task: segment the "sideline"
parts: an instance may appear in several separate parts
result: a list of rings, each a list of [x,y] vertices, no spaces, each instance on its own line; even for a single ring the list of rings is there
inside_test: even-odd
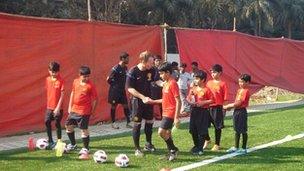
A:
[[[170,171],[183,171],[192,169],[200,167],[206,165],[216,162],[228,159],[236,156],[243,155],[245,155],[235,152],[233,153],[232,153],[216,157],[198,162],[194,163],[184,166],[173,169]],[[287,142],[302,138],[304,137],[304,133],[299,134],[294,136],[289,135],[284,138],[280,140],[278,140],[265,144],[253,147],[247,150],[247,153],[249,153],[262,149],[272,146],[278,145]]]

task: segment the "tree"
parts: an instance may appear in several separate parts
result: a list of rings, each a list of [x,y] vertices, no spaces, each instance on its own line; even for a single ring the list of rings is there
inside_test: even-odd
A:
[[[276,10],[276,24],[282,24],[287,29],[288,33],[288,38],[292,38],[292,31],[294,27],[299,26],[304,24],[304,1],[302,0],[280,0],[279,2],[279,6]]]
[[[262,30],[264,25],[265,26],[267,24],[273,25],[273,16],[271,10],[271,5],[270,1],[266,0],[248,0],[244,5],[242,15],[245,19],[249,19],[252,24],[253,26],[254,24],[254,34],[259,36],[262,35]]]

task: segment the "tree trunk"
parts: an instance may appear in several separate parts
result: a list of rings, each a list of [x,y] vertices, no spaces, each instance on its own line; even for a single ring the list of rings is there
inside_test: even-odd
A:
[[[261,17],[262,16],[258,15],[258,35],[261,36],[261,32],[262,26],[261,27],[262,24]]]
[[[164,25],[165,21],[165,11],[163,7],[162,12],[162,22]]]
[[[236,22],[236,16],[234,16],[233,21],[233,31],[236,31],[236,24],[237,20]]]
[[[292,22],[290,21],[288,21],[288,38],[291,39],[292,37]]]
[[[259,23],[257,18],[256,18],[254,30],[254,35],[257,36],[258,36],[258,23]]]
[[[104,16],[104,20],[107,21],[108,13],[108,9],[107,0],[104,1],[105,9]]]

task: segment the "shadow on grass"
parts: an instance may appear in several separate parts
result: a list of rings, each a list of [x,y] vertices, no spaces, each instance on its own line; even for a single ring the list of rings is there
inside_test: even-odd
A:
[[[236,164],[234,163],[241,164],[246,164],[244,165],[251,164],[261,164],[290,163],[296,163],[303,162],[304,155],[304,148],[286,147],[271,147],[273,148],[269,148],[253,152],[246,155],[238,156],[238,157],[220,162],[222,164]],[[300,158],[298,157],[303,157],[300,159],[296,160],[293,158]]]

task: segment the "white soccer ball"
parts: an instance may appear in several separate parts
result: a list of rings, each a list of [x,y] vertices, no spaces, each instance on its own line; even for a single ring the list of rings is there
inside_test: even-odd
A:
[[[38,139],[36,142],[36,147],[42,150],[45,150],[49,145],[48,140],[44,138],[40,138],[42,139]]]
[[[107,161],[107,153],[106,155],[105,151],[101,150],[99,150],[95,152],[93,156],[93,158],[95,162],[96,163],[101,164],[99,163],[103,163]]]
[[[129,163],[129,159],[127,155],[125,154],[119,154],[115,159],[115,165],[119,167],[128,167]]]

